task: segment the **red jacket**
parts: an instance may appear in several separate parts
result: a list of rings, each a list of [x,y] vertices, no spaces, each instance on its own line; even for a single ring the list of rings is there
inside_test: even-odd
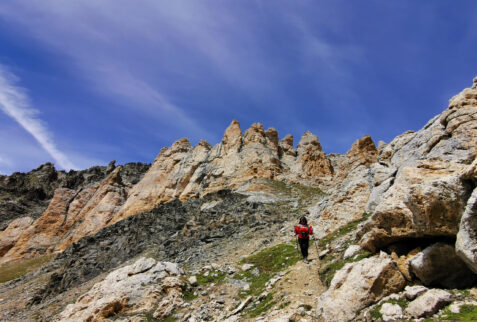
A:
[[[299,224],[300,225],[295,226],[295,234],[299,236],[297,237],[300,239],[309,239],[309,235],[313,235],[313,231],[312,226],[308,226]]]

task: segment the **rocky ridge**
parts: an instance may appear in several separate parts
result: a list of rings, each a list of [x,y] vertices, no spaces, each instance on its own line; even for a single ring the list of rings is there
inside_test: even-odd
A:
[[[32,227],[49,222],[59,240],[50,241],[53,235],[43,236],[37,231],[9,250],[20,258],[29,251],[20,245],[49,245],[38,252],[63,251],[54,260],[39,270],[7,283],[0,288],[0,297],[16,299],[5,302],[10,308],[3,317],[12,320],[30,318],[21,305],[49,320],[63,310],[62,320],[93,306],[87,299],[113,296],[108,305],[97,309],[102,314],[91,319],[130,320],[139,321],[152,319],[169,293],[160,287],[150,294],[148,281],[141,287],[134,285],[131,300],[146,298],[149,306],[138,311],[128,307],[127,295],[107,291],[107,274],[130,269],[144,261],[153,263],[168,261],[178,263],[183,271],[182,285],[174,284],[168,317],[184,321],[209,320],[303,320],[391,320],[424,318],[455,319],[463,312],[477,315],[475,237],[477,150],[477,78],[474,85],[452,98],[448,108],[417,132],[408,131],[387,144],[381,142],[377,149],[369,136],[358,140],[346,155],[326,155],[314,134],[305,133],[295,151],[290,135],[279,141],[277,132],[255,124],[243,134],[238,123],[234,121],[226,131],[222,142],[214,147],[203,141],[193,148],[186,139],[179,140],[170,148],[163,149],[141,181],[134,185],[125,185],[115,169],[99,184],[85,203],[72,208],[70,190],[58,189],[48,208]],[[296,219],[307,208],[319,239],[308,273],[318,274],[320,281],[297,274],[303,268],[287,235]],[[27,219],[18,219],[3,231],[5,240],[15,240],[17,233],[32,223]],[[84,221],[97,222],[97,232],[81,225]],[[35,291],[24,297],[16,298],[27,286]],[[288,294],[298,284],[303,297]],[[68,248],[67,236],[78,236]],[[83,218],[67,226],[68,218]],[[65,235],[55,227],[70,227]],[[75,302],[68,310],[64,304]]]

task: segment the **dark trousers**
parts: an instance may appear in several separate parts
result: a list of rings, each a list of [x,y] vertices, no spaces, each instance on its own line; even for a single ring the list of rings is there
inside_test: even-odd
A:
[[[302,255],[304,259],[308,257],[309,239],[302,238],[298,238],[298,240],[300,247]]]

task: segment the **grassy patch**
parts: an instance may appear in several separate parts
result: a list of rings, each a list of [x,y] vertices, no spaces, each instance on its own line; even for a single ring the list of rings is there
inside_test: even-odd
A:
[[[242,260],[240,263],[252,263],[258,270],[258,274],[254,274],[251,272],[255,269],[248,270],[250,271],[236,273],[234,276],[235,279],[244,280],[250,284],[250,290],[241,292],[240,297],[245,297],[249,295],[257,296],[265,290],[266,283],[277,273],[295,264],[300,258],[298,253],[294,244],[281,244],[265,249],[256,254],[250,256]]]
[[[355,230],[359,224],[369,218],[370,214],[365,213],[361,219],[355,220],[350,222],[346,224],[334,231],[328,234],[324,237],[319,240],[318,243],[319,247],[322,248],[327,247],[325,246],[338,238],[343,236]]]
[[[273,293],[269,294],[268,294],[266,298],[261,301],[256,307],[251,307],[250,309],[246,311],[246,315],[251,318],[254,318],[270,310],[276,303],[273,299]]]
[[[345,260],[341,259],[333,262],[327,265],[322,269],[320,269],[319,273],[320,279],[322,283],[329,287],[334,276],[336,272],[342,268],[346,263],[357,262],[361,260],[370,256],[371,254],[369,251],[361,250],[358,254],[358,256],[354,256]]]
[[[460,308],[460,313],[454,313],[450,312],[449,308],[446,308],[440,318],[447,320],[456,321],[477,321],[477,306],[469,305],[462,305]]]
[[[383,305],[386,303],[396,304],[400,306],[403,310],[406,309],[409,303],[406,299],[399,299],[397,300],[391,300],[381,303],[374,308],[370,313],[373,321],[380,319],[382,319],[382,315],[381,315],[380,311]]]
[[[183,297],[184,301],[191,301],[198,297],[197,295],[194,295],[194,291],[193,291],[185,290],[187,291],[183,291]]]
[[[42,266],[46,263],[51,261],[56,255],[51,254],[49,255],[45,255],[38,257],[10,263],[5,264],[0,266],[0,284],[17,278],[27,273],[34,271]]]
[[[295,264],[300,258],[300,257],[296,249],[295,244],[280,244],[263,250],[256,254],[250,256],[242,260],[240,263],[250,263],[254,265],[261,271],[275,273],[283,270],[283,269]]]
[[[207,276],[206,276],[204,271],[200,274],[196,275],[198,285],[205,285],[214,283],[218,283],[223,281],[226,275],[224,272],[217,271],[215,270],[210,270],[212,271],[207,271],[209,272]]]

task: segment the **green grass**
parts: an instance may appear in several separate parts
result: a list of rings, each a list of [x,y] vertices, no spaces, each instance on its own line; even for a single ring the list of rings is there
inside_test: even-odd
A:
[[[370,256],[371,254],[369,251],[362,250],[358,253],[358,257],[354,256],[345,260],[341,259],[342,260],[337,260],[325,266],[324,268],[320,269],[319,273],[320,279],[322,283],[329,287],[334,276],[337,271],[344,267],[345,264],[353,262],[357,262],[361,260]]]
[[[242,260],[239,264],[248,263],[253,264],[258,269],[259,273],[258,275],[251,274],[254,269],[244,272],[235,273],[234,278],[247,281],[250,285],[250,290],[241,292],[239,297],[243,298],[249,295],[257,296],[265,290],[266,283],[277,273],[295,264],[301,258],[296,249],[296,245],[289,243],[291,244],[280,244],[263,250]]]
[[[252,307],[246,311],[246,315],[251,318],[254,318],[270,310],[276,303],[273,299],[273,293],[271,293],[266,296],[256,307]]]
[[[450,312],[449,308],[446,308],[440,318],[447,320],[454,321],[477,321],[477,306],[469,305],[462,305],[460,308],[460,313],[455,314],[455,313]]]
[[[54,259],[55,255],[51,254],[49,255],[45,255],[30,259],[28,259],[11,263],[4,264],[0,266],[0,284],[17,278],[27,273],[34,271],[53,259]]]
[[[198,297],[197,295],[194,295],[194,291],[190,291],[186,290],[187,291],[183,291],[183,297],[184,301],[191,301]]]
[[[226,275],[226,273],[215,270],[210,270],[212,271],[207,271],[209,272],[208,276],[204,276],[205,272],[204,272],[200,274],[196,275],[197,280],[197,284],[200,286],[202,285],[206,285],[214,283],[218,283],[223,281]]]
[[[364,213],[362,218],[352,221],[348,223],[334,231],[328,234],[324,237],[319,240],[318,243],[319,247],[322,248],[327,247],[325,246],[338,238],[343,236],[355,230],[359,224],[369,218],[370,214],[368,214]]]

